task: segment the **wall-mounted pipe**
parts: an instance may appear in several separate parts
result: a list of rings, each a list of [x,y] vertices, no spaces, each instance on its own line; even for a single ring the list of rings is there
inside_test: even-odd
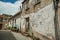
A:
[[[55,27],[55,34],[56,40],[59,40],[58,35],[58,26],[59,28],[58,19],[58,4],[59,0],[53,0],[54,7],[55,13],[54,21]]]

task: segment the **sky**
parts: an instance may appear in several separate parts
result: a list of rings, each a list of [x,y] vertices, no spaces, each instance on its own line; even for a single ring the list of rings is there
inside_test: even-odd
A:
[[[0,14],[6,14],[13,15],[20,11],[20,6],[22,6],[22,4],[21,4],[23,0],[0,0]]]

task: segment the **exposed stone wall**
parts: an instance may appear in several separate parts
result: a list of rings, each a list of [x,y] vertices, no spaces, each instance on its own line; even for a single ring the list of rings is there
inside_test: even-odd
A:
[[[46,36],[48,36],[48,35],[52,37],[53,35],[55,38],[55,34],[54,21],[54,15],[55,15],[54,11],[53,4],[51,4],[47,6],[37,12],[36,13],[36,14],[31,15],[30,20],[31,25],[32,24],[31,28],[32,26],[34,30]]]
[[[25,18],[29,17],[30,18],[29,23],[30,21],[30,28],[32,28],[32,30],[29,30],[33,32],[35,31],[41,34],[52,38],[53,36],[55,39],[55,32],[54,21],[54,17],[55,15],[53,5],[52,0],[47,1],[49,0],[45,1],[47,0],[45,0],[41,0],[43,1],[41,5],[42,5],[41,8],[42,9],[37,10],[39,9],[36,9],[40,7],[34,7],[36,8],[34,12],[33,5],[32,6],[30,9],[30,11],[33,11],[29,13],[31,14],[27,14],[23,15],[25,12],[26,14],[25,7],[25,3],[22,5],[24,5],[23,8],[22,12],[23,11],[20,18],[16,18],[16,24],[17,26],[15,27],[19,26],[20,26],[20,22],[21,22],[21,31],[25,32],[26,22]],[[32,0],[32,2],[33,2],[33,1]],[[47,2],[48,2],[48,3],[47,4]],[[30,5],[31,5],[31,4],[30,3]],[[37,4],[37,6],[38,6],[38,5]],[[20,20],[20,19],[21,19],[22,20]],[[18,28],[19,28],[20,27],[18,27]]]
[[[21,26],[24,30],[25,28],[25,20],[24,22],[25,18],[30,17],[30,29],[32,27],[33,30],[30,31],[35,31],[43,35],[50,37],[53,37],[51,36],[55,37],[55,32],[54,23],[54,19],[55,13],[54,12],[53,3],[52,3],[47,6],[34,13],[28,14],[24,16],[23,17],[22,15],[23,19],[21,19],[21,23],[22,21]]]
[[[40,3],[38,4],[35,3],[35,0],[29,0],[29,4],[30,8],[28,9],[30,9],[30,13],[36,12],[41,9],[53,2],[53,0],[40,0]],[[25,3],[25,5],[26,5],[26,4]]]

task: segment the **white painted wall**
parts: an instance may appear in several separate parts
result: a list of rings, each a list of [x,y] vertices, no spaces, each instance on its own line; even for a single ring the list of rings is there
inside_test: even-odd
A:
[[[25,32],[25,19],[22,15],[21,20],[21,31]]]
[[[11,19],[8,23],[7,27],[12,27],[12,23],[13,23]]]
[[[9,21],[9,23],[7,27],[12,27],[11,23]]]
[[[34,30],[42,34],[47,36],[50,35],[51,37],[51,35],[55,37],[55,33],[54,22],[54,17],[55,13],[54,12],[53,3],[49,5],[42,9],[41,9],[34,14],[30,16],[30,20],[31,28],[32,26]]]
[[[20,29],[20,18],[16,18],[16,27]]]

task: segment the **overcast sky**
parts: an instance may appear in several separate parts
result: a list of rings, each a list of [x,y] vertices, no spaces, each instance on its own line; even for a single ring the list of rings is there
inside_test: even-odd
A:
[[[24,0],[0,0],[0,14],[8,14],[13,15],[20,11],[21,2]]]

